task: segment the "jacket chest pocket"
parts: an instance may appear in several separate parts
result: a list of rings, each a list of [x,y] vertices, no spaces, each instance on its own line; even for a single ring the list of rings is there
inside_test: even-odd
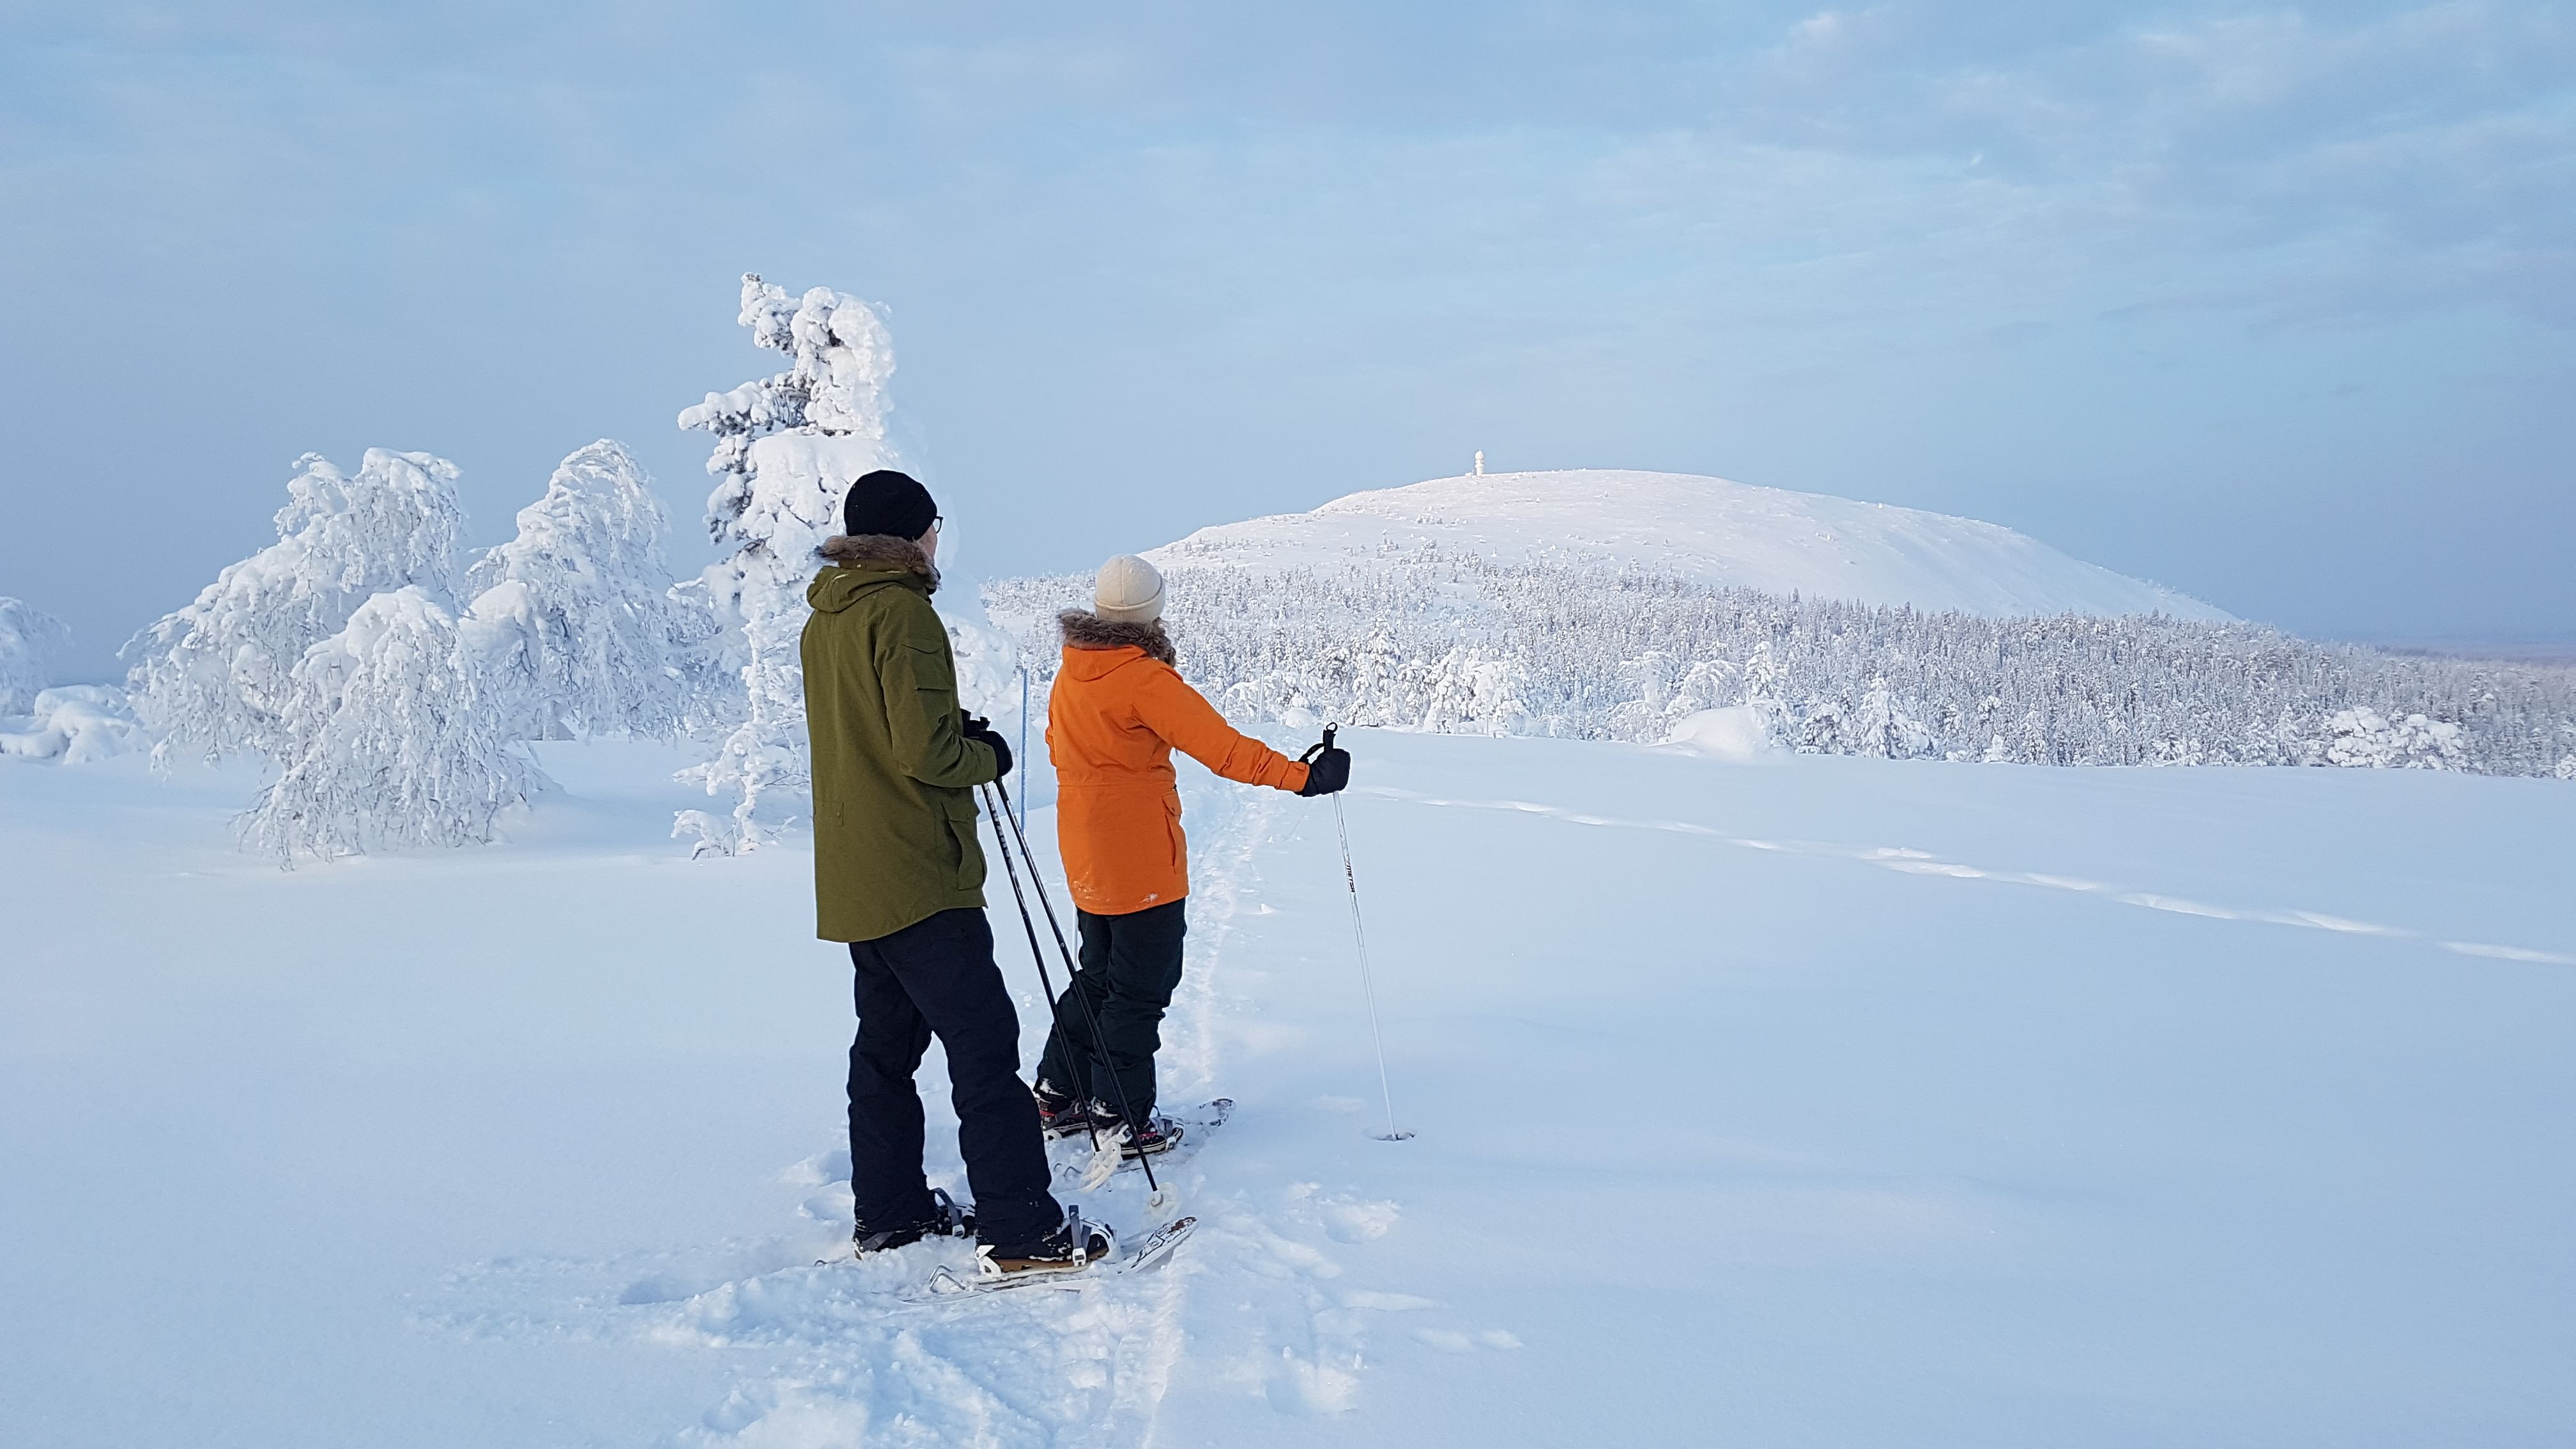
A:
[[[908,642],[903,645],[916,688],[923,692],[955,694],[956,687],[953,657],[943,638],[936,646],[929,646]]]

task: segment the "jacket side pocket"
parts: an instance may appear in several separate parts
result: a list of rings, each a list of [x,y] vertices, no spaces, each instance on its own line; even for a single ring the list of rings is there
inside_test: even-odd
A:
[[[977,834],[977,812],[972,795],[962,791],[944,797],[942,803],[955,857],[953,869],[957,888],[963,890],[979,889],[983,883],[985,873]]]

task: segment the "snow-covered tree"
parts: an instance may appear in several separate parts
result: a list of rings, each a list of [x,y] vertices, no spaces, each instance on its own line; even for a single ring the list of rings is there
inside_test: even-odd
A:
[[[2337,711],[2328,721],[2321,752],[2322,763],[2343,767],[2461,769],[2466,762],[2466,749],[2458,725],[2434,721],[2418,712],[2393,723],[2369,707]]]
[[[1878,758],[1897,759],[1915,758],[1932,752],[1932,737],[1928,728],[1901,708],[1884,675],[1875,678],[1846,724],[1840,752]]]
[[[472,602],[462,626],[488,669],[492,703],[516,714],[511,726],[522,739],[564,739],[605,732],[668,738],[682,719],[684,675],[674,661],[672,580],[661,549],[667,521],[643,469],[622,445],[604,438],[572,453],[556,468],[542,497],[517,514],[518,536],[482,555],[466,574]]]
[[[1785,686],[1785,674],[1777,659],[1772,641],[1768,637],[1755,640],[1746,656],[1741,669],[1743,702],[1759,723],[1767,740],[1776,743],[1785,739],[1788,716],[1787,707],[1782,697]]]
[[[329,858],[383,847],[452,846],[489,842],[500,813],[525,802],[548,782],[515,738],[511,709],[494,697],[494,683],[449,610],[423,586],[407,586],[367,598],[341,629],[308,648],[286,672],[286,682],[272,698],[276,713],[264,746],[280,769],[240,827],[245,841],[288,862],[300,854]]]
[[[380,592],[418,586],[434,599],[449,599],[455,586],[463,520],[455,495],[455,465],[428,454],[368,449],[356,475],[346,475],[316,454],[299,458],[287,505],[274,516],[279,542],[226,569],[189,604],[138,633],[125,647],[130,693],[140,716],[163,736],[155,758],[175,749],[195,749],[212,760],[244,751],[274,753],[299,662],[312,645],[341,631],[359,606]]]
[[[0,595],[0,714],[22,714],[31,708],[34,699],[49,681],[51,660],[68,642],[68,630],[58,621],[15,598]]]
[[[1490,657],[1473,645],[1455,646],[1429,673],[1426,702],[1413,727],[1427,732],[1506,735],[1528,733],[1532,715],[1522,695],[1530,672],[1521,661],[1507,657]]]
[[[746,274],[739,318],[758,346],[787,354],[787,370],[707,398],[679,414],[680,427],[710,431],[717,440],[707,468],[721,480],[709,499],[706,517],[711,536],[732,554],[675,592],[682,632],[697,639],[686,660],[731,662],[740,683],[738,716],[712,759],[684,774],[714,795],[735,797],[731,812],[681,811],[677,833],[695,833],[703,850],[747,850],[773,841],[810,806],[810,778],[798,648],[819,544],[839,531],[841,502],[851,482],[872,470],[903,466],[886,433],[894,352],[884,321],[868,303],[829,288],[816,287],[798,297]],[[960,697],[966,707],[1000,721],[1016,711],[1014,643],[982,621],[979,592],[964,586],[938,599],[957,656]],[[953,541],[942,564],[954,569]]]
[[[855,297],[818,286],[798,298],[752,274],[743,278],[739,322],[752,330],[755,345],[788,355],[788,370],[707,398],[679,415],[680,427],[710,431],[717,440],[707,468],[721,480],[708,501],[706,520],[714,541],[734,547],[687,596],[705,621],[739,621],[743,716],[710,760],[690,773],[712,795],[733,794],[737,803],[728,818],[685,811],[681,825],[701,835],[701,849],[750,849],[773,840],[809,803],[799,639],[808,611],[803,596],[820,542],[838,532],[839,505],[851,481],[872,470],[900,465],[886,434],[887,384],[895,367],[890,335],[876,311]]]

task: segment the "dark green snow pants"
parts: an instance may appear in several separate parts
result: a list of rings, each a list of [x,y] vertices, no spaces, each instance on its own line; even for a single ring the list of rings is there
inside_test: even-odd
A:
[[[1140,1124],[1152,1112],[1156,1097],[1154,1056],[1160,1045],[1159,1023],[1182,976],[1186,897],[1130,914],[1105,916],[1077,910],[1081,965],[1055,1009],[1060,1034],[1052,1032],[1039,1069],[1039,1086],[1050,1093],[1121,1107],[1119,1085]],[[1081,992],[1091,1007],[1088,1017],[1073,993]],[[1096,1018],[1098,1041],[1091,1030]]]

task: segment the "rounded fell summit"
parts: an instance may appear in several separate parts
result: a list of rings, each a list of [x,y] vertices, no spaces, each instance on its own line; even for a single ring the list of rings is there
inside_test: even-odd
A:
[[[1674,573],[1708,583],[1878,605],[1991,616],[2163,614],[2183,619],[2226,620],[2232,616],[2185,594],[2079,560],[2006,527],[1951,515],[1678,473],[1584,469],[1457,476],[1347,495],[1307,513],[1276,515],[1206,528],[1145,555],[1159,565],[1236,567],[1250,569],[1363,567],[1433,548],[1515,563],[1598,563]]]

